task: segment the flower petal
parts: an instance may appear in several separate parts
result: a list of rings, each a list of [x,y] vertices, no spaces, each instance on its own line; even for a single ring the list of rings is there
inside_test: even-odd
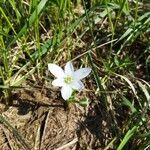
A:
[[[84,78],[90,74],[91,70],[91,68],[82,68],[74,72],[74,77],[76,80],[80,80]]]
[[[64,79],[62,78],[58,78],[54,80],[53,79],[52,85],[55,86],[61,87],[64,86]]]
[[[60,77],[64,77],[64,70],[63,72],[62,68],[55,64],[48,64],[48,69],[54,76],[59,78]]]
[[[75,82],[71,85],[73,89],[78,90],[76,91],[80,91],[84,89],[84,86],[82,82],[81,81],[77,81]]]
[[[71,87],[67,85],[64,85],[61,90],[61,94],[64,100],[68,100],[71,96],[73,91]]]
[[[65,66],[65,74],[70,75],[72,75],[74,71],[73,65],[72,64],[70,60],[68,63],[67,61],[67,64]]]

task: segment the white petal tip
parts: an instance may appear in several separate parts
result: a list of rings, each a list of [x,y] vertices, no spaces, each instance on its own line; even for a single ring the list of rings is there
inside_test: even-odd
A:
[[[61,77],[64,76],[64,72],[61,67],[57,66],[59,65],[49,63],[48,65],[48,69],[53,75],[57,77]]]
[[[51,71],[51,69],[53,66],[53,64],[49,63],[48,66],[48,70]]]
[[[71,96],[73,91],[71,87],[67,86],[63,86],[61,90],[61,93],[62,97],[64,100],[68,100]]]

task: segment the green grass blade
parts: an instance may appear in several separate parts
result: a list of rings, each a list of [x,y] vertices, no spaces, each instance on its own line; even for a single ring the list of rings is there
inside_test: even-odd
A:
[[[17,22],[20,23],[21,15],[19,11],[16,6],[16,2],[13,0],[9,0],[9,2],[11,5],[16,14],[17,18]]]
[[[39,15],[41,13],[45,6],[48,0],[41,0],[37,7],[37,8],[32,14],[29,19],[29,20],[23,27],[17,35],[10,43],[8,46],[9,47],[16,42],[16,40],[22,36],[22,35],[27,33],[27,31],[33,24],[36,20],[37,19],[37,15]]]
[[[122,96],[122,100],[123,100],[122,104],[129,107],[132,113],[138,112],[137,111],[136,109],[133,105],[126,97]]]
[[[118,150],[123,150],[123,148],[126,144],[136,132],[137,130],[137,126],[135,126],[130,130],[128,130],[128,131],[125,135],[123,139],[119,145],[117,149]]]
[[[104,90],[101,84],[101,82],[99,78],[99,76],[96,69],[94,65],[93,59],[90,52],[88,54],[89,61],[93,71],[94,76],[97,86],[99,90]],[[85,11],[86,18],[88,22],[88,25],[90,30],[94,45],[94,47],[96,47],[96,43],[93,32],[90,22],[89,16],[85,5],[85,1],[83,0],[84,7]],[[106,99],[104,95],[100,95],[102,96],[102,103],[105,109],[107,109],[107,103]]]
[[[17,34],[12,24],[9,20],[9,19],[3,10],[1,6],[0,7],[0,11],[8,24],[9,24],[10,28],[11,28],[15,35]]]

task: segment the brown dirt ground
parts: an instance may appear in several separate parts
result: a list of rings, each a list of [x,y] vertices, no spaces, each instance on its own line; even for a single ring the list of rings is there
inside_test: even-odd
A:
[[[26,143],[29,145],[31,150],[66,150],[89,149],[100,149],[105,147],[112,139],[112,135],[111,131],[112,125],[111,126],[112,121],[111,117],[105,113],[103,113],[103,108],[96,102],[101,99],[97,97],[92,91],[88,92],[84,91],[77,96],[87,95],[90,99],[90,103],[88,107],[84,108],[76,104],[70,104],[68,109],[64,103],[61,97],[58,89],[52,90],[46,89],[42,89],[22,89],[16,90],[12,92],[13,105],[6,110],[1,110],[4,108],[4,104],[0,104],[1,112],[4,117],[10,122],[12,126],[16,128],[21,136],[25,139]],[[24,148],[14,132],[6,126],[0,123],[0,150],[23,150]]]

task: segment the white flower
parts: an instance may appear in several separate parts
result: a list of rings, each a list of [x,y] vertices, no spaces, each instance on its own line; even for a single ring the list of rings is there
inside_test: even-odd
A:
[[[48,64],[48,70],[58,79],[53,80],[52,85],[55,86],[62,87],[61,90],[61,94],[64,100],[68,100],[71,97],[73,90],[81,91],[84,87],[83,83],[80,80],[84,78],[90,74],[91,70],[90,68],[82,68],[75,71],[74,70],[73,66],[71,62],[68,62],[65,67],[64,70],[62,68],[55,64]]]

